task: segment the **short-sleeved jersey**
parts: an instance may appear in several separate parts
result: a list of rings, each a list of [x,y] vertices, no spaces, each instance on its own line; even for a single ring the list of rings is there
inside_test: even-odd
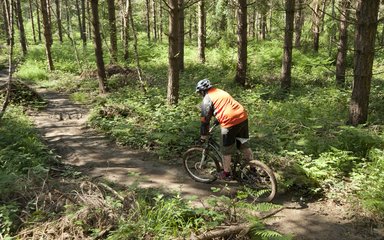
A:
[[[227,128],[231,127],[240,123],[244,121],[248,118],[247,113],[242,105],[238,102],[228,93],[220,89],[215,88],[211,88],[203,98],[203,102],[201,108],[201,134],[204,135],[208,134],[209,123],[213,114],[223,128]]]

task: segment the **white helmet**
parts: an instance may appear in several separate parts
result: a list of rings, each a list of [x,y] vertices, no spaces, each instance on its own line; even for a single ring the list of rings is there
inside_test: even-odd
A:
[[[211,88],[212,88],[212,86],[210,82],[210,80],[206,79],[202,79],[204,80],[201,80],[197,83],[196,88],[196,92],[202,91],[206,91]]]

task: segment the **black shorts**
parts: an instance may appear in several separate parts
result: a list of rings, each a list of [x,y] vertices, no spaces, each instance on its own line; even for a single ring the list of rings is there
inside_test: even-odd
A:
[[[222,128],[221,130],[222,136],[223,154],[227,155],[228,154],[232,154],[235,152],[236,148],[240,149],[249,147],[249,136],[248,119],[236,125],[229,128]]]

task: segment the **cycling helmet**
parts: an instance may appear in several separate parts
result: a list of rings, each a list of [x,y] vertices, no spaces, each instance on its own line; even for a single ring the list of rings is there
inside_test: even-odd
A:
[[[206,91],[211,88],[212,88],[212,86],[209,80],[208,79],[205,79],[201,80],[197,83],[196,88],[196,92],[202,91]]]

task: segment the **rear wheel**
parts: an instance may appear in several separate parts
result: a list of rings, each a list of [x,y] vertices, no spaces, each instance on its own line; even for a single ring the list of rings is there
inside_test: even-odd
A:
[[[217,178],[217,173],[220,168],[217,161],[215,161],[214,155],[208,152],[203,148],[198,147],[192,148],[185,152],[183,160],[184,166],[186,170],[190,177],[199,182],[209,183],[215,181]]]
[[[258,201],[268,202],[272,200],[275,196],[277,191],[277,183],[276,178],[272,170],[265,164],[257,160],[253,160],[245,167],[241,171],[240,176],[240,180],[244,185],[252,190],[252,194],[254,198]]]

